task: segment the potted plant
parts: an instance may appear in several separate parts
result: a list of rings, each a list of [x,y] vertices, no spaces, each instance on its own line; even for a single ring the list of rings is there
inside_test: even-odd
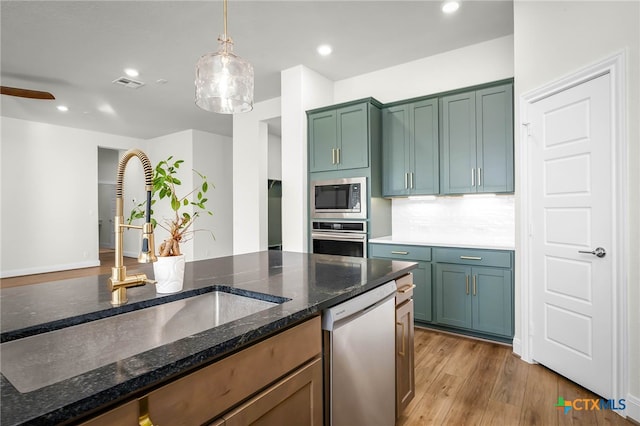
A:
[[[155,229],[160,226],[170,234],[160,245],[158,252],[158,261],[154,263],[154,275],[156,282],[156,290],[160,293],[173,293],[182,289],[184,274],[185,260],[180,248],[180,243],[188,241],[196,231],[203,231],[199,229],[194,229],[194,223],[201,214],[214,215],[208,208],[206,194],[210,185],[206,176],[193,169],[193,173],[199,178],[199,183],[189,192],[181,196],[176,192],[183,183],[177,176],[180,167],[184,160],[174,160],[172,155],[157,164],[154,170],[151,206],[151,212],[153,216],[153,207],[157,201],[167,200],[173,213],[172,218],[165,218],[161,223],[152,217],[151,221]],[[146,201],[138,204],[132,209],[128,222],[144,217],[144,209]]]

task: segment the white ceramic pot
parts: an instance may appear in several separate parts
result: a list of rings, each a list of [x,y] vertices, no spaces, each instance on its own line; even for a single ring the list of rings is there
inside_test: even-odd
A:
[[[153,263],[154,273],[154,277],[157,282],[156,285],[156,293],[173,293],[181,291],[183,287],[185,264],[185,258],[183,254],[179,256],[165,256],[167,257],[158,256],[157,261]]]

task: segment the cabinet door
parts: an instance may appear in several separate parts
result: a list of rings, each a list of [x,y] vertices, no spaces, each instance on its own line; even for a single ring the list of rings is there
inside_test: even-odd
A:
[[[463,328],[472,328],[471,299],[470,293],[471,289],[471,267],[462,265],[448,264],[436,264],[436,317],[438,323]]]
[[[473,267],[472,272],[472,298],[473,326],[475,330],[506,336],[513,337],[513,313],[512,308],[513,302],[512,281],[511,270],[496,268]]]
[[[383,147],[383,196],[389,196],[408,195],[408,174],[409,151],[408,149],[410,137],[409,122],[409,105],[404,104],[383,109],[383,137],[382,141]]]
[[[337,130],[336,111],[334,110],[315,113],[309,116],[309,144],[310,150],[309,154],[310,162],[309,166],[310,172],[333,170],[336,166]]]
[[[341,108],[337,110],[338,149],[339,147],[337,162],[339,169],[365,168],[369,166],[369,156],[368,143],[369,139],[368,124],[368,105],[367,103]]]
[[[414,290],[415,313],[414,315],[416,320],[432,322],[432,282],[431,263],[425,262],[418,262],[418,266],[416,269],[412,270],[414,283],[416,286]]]
[[[478,90],[476,96],[477,150],[477,184],[478,192],[513,192],[514,188],[513,117],[513,105],[512,84]]]
[[[415,394],[414,359],[414,329],[413,306],[413,300],[408,300],[396,308],[396,417],[397,419],[413,398]]]
[[[410,192],[415,195],[426,195],[439,193],[439,175],[438,122],[438,107],[437,98],[413,103],[410,110],[411,138],[408,169],[412,174],[410,180]]]
[[[224,416],[225,426],[240,426],[255,425],[265,426],[298,425],[310,425],[321,426],[323,421],[322,366],[322,360],[318,358],[291,374],[228,414]]]
[[[440,101],[442,117],[441,124],[442,133],[441,150],[442,159],[441,164],[441,193],[446,194],[467,193],[476,192],[476,122],[476,107],[475,92],[468,92],[443,97]]]

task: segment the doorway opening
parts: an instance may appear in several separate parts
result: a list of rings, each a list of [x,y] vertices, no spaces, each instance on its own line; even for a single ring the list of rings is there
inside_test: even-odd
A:
[[[119,155],[119,151],[115,149],[104,148],[98,147],[98,222],[99,244],[99,251],[100,263],[105,258],[111,259],[115,245],[114,221],[116,206],[116,182],[115,180]]]
[[[268,188],[267,196],[268,204],[267,211],[268,233],[268,250],[282,250],[282,178],[281,117],[276,117],[265,121],[268,127],[268,162],[267,166]]]

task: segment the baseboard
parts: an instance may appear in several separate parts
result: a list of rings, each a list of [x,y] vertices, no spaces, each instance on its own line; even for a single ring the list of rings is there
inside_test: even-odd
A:
[[[512,345],[513,349],[513,353],[520,357],[521,357],[522,346],[521,345],[521,340],[518,338],[514,338],[513,341]]]
[[[636,424],[640,424],[640,398],[627,393],[626,402],[626,409],[624,413],[628,419],[636,423]]]
[[[5,278],[37,274],[55,272],[67,270],[86,268],[100,266],[100,260],[92,260],[88,261],[68,264],[46,266],[5,271],[0,271],[0,278]]]

